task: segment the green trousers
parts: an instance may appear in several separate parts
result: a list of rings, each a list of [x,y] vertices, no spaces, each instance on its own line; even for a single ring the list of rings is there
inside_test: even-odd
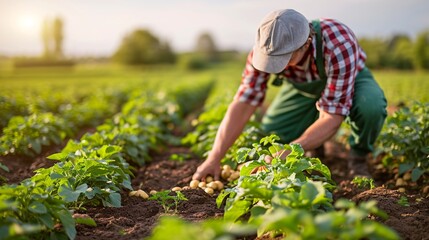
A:
[[[316,82],[295,84],[285,81],[277,96],[273,101],[262,120],[262,126],[266,133],[274,133],[278,135],[283,143],[289,143],[297,138],[312,124],[318,119],[319,113],[315,106],[326,84],[325,80],[315,81]],[[351,131],[349,142],[351,148],[357,155],[365,155],[373,150],[373,145],[381,130],[387,115],[387,102],[385,98],[384,93],[377,83],[369,70],[365,68],[356,76],[353,101],[351,110],[349,115],[345,117],[345,122],[350,125]]]

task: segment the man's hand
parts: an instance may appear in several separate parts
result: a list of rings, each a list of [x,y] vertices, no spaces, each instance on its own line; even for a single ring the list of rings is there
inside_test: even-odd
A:
[[[281,159],[286,159],[286,157],[292,152],[288,150],[282,150],[280,151],[275,153],[274,156],[275,157],[279,157]],[[273,157],[266,155],[264,159],[266,163],[270,164],[273,158]]]
[[[210,161],[206,160],[198,167],[192,178],[194,180],[204,181],[205,182],[206,177],[209,175],[213,176],[215,181],[218,180],[219,180],[220,170],[220,162],[218,161]]]

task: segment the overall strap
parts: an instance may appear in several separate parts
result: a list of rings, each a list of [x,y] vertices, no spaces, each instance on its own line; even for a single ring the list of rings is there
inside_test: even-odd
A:
[[[324,66],[324,60],[323,53],[322,38],[320,22],[319,20],[313,20],[312,23],[314,29],[316,33],[316,64],[318,71],[319,77],[322,78],[320,79],[325,81],[328,79],[327,78]]]

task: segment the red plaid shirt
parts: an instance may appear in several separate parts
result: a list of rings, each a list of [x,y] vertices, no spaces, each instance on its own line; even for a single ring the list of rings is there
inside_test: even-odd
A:
[[[352,103],[354,88],[354,83],[356,76],[365,66],[366,55],[359,45],[355,36],[351,30],[345,25],[335,20],[329,19],[321,19],[320,22],[322,31],[324,62],[327,79],[327,83],[317,103],[319,109],[332,114],[337,114],[345,116],[349,114]],[[234,98],[241,102],[245,102],[255,106],[261,105],[264,100],[267,87],[267,83],[270,77],[269,73],[262,72],[256,69],[252,65],[252,51],[248,56],[245,68],[243,72],[241,84]],[[314,36],[310,50],[310,61],[302,67],[295,67],[287,66],[282,73],[290,80],[294,82],[311,82],[316,80],[320,80],[317,69],[316,62],[316,39]]]

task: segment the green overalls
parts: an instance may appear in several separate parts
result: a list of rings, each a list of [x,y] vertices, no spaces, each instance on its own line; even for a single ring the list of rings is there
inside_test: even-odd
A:
[[[309,83],[294,83],[286,78],[283,82],[282,87],[268,109],[262,120],[262,127],[268,133],[274,133],[278,135],[283,143],[289,143],[297,138],[311,125],[318,119],[319,113],[315,105],[324,89],[327,81],[323,60],[323,54],[321,34],[321,30],[319,21],[313,21],[312,23],[316,33],[316,63],[319,75],[321,80],[314,81]],[[365,68],[358,73],[355,80],[353,101],[350,113],[344,120],[351,126],[351,134],[349,140],[350,148],[358,155],[365,155],[373,150],[373,145],[381,130],[387,115],[386,107],[387,103],[383,92],[375,80],[368,68]],[[278,83],[278,77],[272,84]]]

